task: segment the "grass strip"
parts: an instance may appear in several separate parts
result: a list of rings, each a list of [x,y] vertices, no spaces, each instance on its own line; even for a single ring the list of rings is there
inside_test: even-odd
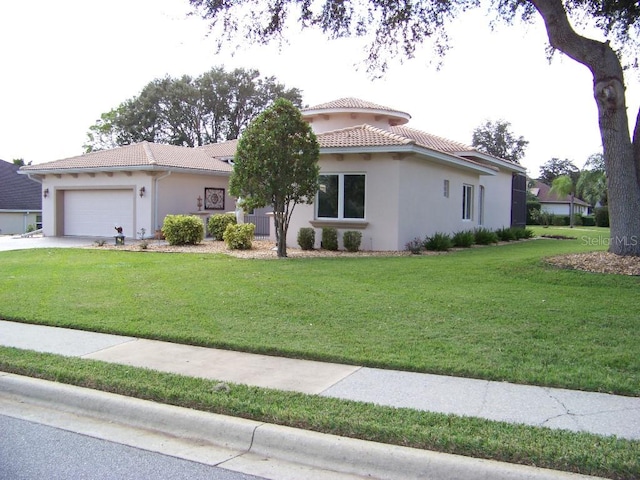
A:
[[[600,436],[497,422],[473,418],[378,406],[370,404],[233,384],[228,384],[230,389],[221,389],[219,382],[90,360],[34,352],[7,347],[0,347],[0,370],[189,408],[332,434],[397,445],[598,476],[619,480],[640,479],[640,442]]]

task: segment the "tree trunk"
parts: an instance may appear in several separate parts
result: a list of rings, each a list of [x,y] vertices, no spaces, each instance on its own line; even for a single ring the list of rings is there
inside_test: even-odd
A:
[[[599,125],[601,134],[608,186],[608,201],[611,232],[609,251],[619,255],[627,255],[640,256],[640,183],[640,146],[632,144],[628,123],[623,70],[619,59],[607,41],[603,43],[578,35],[571,26],[561,0],[530,0],[544,20],[551,46],[557,49],[590,69],[594,82],[594,95],[598,109]],[[637,124],[634,134],[634,142],[640,142],[640,134]]]

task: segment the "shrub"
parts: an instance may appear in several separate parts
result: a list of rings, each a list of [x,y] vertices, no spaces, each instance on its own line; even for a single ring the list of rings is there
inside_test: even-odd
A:
[[[362,233],[358,231],[345,231],[343,235],[343,241],[345,249],[350,252],[355,252],[359,251],[362,237]]]
[[[499,240],[507,242],[511,241],[516,240],[516,238],[515,234],[511,228],[503,228],[496,230],[496,234]]]
[[[450,237],[448,234],[437,232],[432,237],[427,237],[424,243],[425,250],[436,251],[446,251],[450,249],[453,245]]]
[[[479,245],[487,245],[498,242],[498,237],[496,233],[490,230],[481,227],[474,231],[475,243]]]
[[[593,216],[583,216],[582,219],[582,225],[585,226],[595,226],[596,224],[595,217]]]
[[[526,202],[527,214],[527,218],[526,223],[529,225],[536,225],[540,223],[541,205],[539,201],[530,200]]]
[[[552,218],[552,222],[551,222],[553,226],[565,226],[569,225],[569,216],[555,215]]]
[[[595,222],[596,226],[601,227],[610,227],[609,220],[608,207],[604,207],[596,208],[594,214],[595,212]]]
[[[227,227],[223,235],[223,239],[228,248],[232,250],[247,250],[252,248],[252,242],[254,235],[255,225],[250,223],[237,225],[239,224],[231,223],[227,225]]]
[[[327,250],[338,251],[338,236],[337,229],[333,227],[324,227],[322,230],[322,248]]]
[[[204,225],[201,219],[194,215],[167,215],[164,220],[162,231],[165,238],[171,245],[191,245],[200,243],[204,237]]]
[[[578,214],[574,214],[573,217],[574,222],[574,226],[582,226],[583,224],[582,219],[582,215]]]
[[[222,241],[226,229],[229,224],[237,224],[236,214],[232,213],[226,213],[224,214],[215,214],[209,218],[208,225],[208,232],[213,236],[215,240]]]
[[[299,230],[298,234],[297,239],[298,244],[302,250],[313,250],[315,243],[315,230],[310,227],[304,227]]]
[[[424,241],[418,237],[416,237],[405,245],[406,249],[410,251],[413,254],[420,254],[424,248]]]
[[[530,229],[519,227],[513,227],[509,230],[511,230],[516,241],[517,240],[531,238],[534,236],[534,232]]]
[[[553,223],[553,214],[546,212],[541,211],[539,218],[539,222],[543,227],[547,227]]]
[[[454,234],[452,238],[452,242],[454,247],[467,248],[471,247],[475,241],[475,236],[473,230],[468,230],[466,231],[461,231]]]

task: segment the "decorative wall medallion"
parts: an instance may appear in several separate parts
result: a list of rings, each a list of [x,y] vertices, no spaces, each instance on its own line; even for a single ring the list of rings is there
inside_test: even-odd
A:
[[[205,188],[205,210],[224,210],[225,206],[225,189],[221,188]]]

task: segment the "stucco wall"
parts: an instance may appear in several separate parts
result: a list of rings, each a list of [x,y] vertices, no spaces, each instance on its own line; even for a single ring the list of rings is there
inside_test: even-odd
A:
[[[465,173],[454,169],[431,163],[424,159],[410,158],[400,162],[402,167],[401,186],[399,192],[401,200],[399,237],[398,242],[398,249],[404,249],[407,243],[417,237],[422,239],[437,232],[452,233],[463,230],[473,229],[477,224],[477,214],[478,176],[472,173]],[[474,197],[472,215],[471,220],[463,220],[462,216],[463,188],[464,184],[473,186]],[[449,180],[449,188],[448,197],[445,196],[445,180]]]
[[[342,228],[340,222],[320,222],[315,219],[315,205],[298,205],[294,211],[287,238],[287,247],[298,248],[297,235],[300,228],[314,226],[316,233],[316,248],[320,248],[321,230],[323,224],[339,227],[339,239],[345,230],[357,229],[362,232],[362,250],[404,250],[407,243],[417,237],[422,239],[437,232],[453,233],[478,227],[479,185],[485,185],[485,222],[498,226],[509,225],[511,176],[505,174],[495,181],[486,182],[486,177],[433,163],[423,158],[409,157],[399,160],[392,159],[389,155],[373,154],[368,161],[363,155],[346,155],[339,159],[333,155],[322,155],[320,160],[321,174],[338,173],[366,173],[365,228],[355,228],[350,221]],[[473,185],[473,212],[471,220],[463,220],[462,215],[463,184]],[[444,196],[444,180],[449,180],[449,197]]]
[[[37,224],[37,217],[41,213],[39,212],[6,211],[0,211],[0,235],[19,234],[26,233],[28,227],[31,225],[35,228]]]
[[[62,225],[64,221],[64,191],[69,190],[93,190],[128,189],[132,191],[134,208],[132,232],[126,232],[129,237],[144,228],[147,235],[152,235],[155,229],[161,227],[164,217],[168,214],[187,214],[197,211],[197,199],[199,195],[204,198],[204,187],[225,188],[225,211],[235,210],[235,201],[228,196],[228,178],[201,174],[187,174],[174,172],[167,176],[165,171],[152,174],[142,172],[113,172],[110,176],[104,173],[86,174],[88,173],[53,175],[47,175],[43,180],[41,188],[49,190],[48,196],[42,201],[43,233],[47,236],[63,235]],[[143,186],[145,190],[141,198],[139,192]],[[220,211],[211,211],[218,214]]]
[[[344,173],[365,174],[365,220],[347,221],[341,223],[327,220],[316,224],[316,248],[320,248],[322,224],[337,227],[339,232],[339,248],[343,248],[342,233],[347,230],[359,230],[362,234],[361,250],[396,250],[398,244],[397,227],[398,223],[399,199],[397,194],[399,187],[399,162],[390,160],[386,157],[379,155],[373,155],[367,160],[363,155],[346,155],[340,160],[333,155],[322,155],[319,162],[321,169],[321,174]],[[287,236],[287,246],[293,248],[299,248],[297,241],[298,230],[302,227],[313,227],[311,221],[315,220],[315,205],[296,205]]]
[[[134,172],[129,175],[119,172],[115,172],[111,175],[100,173],[91,174],[81,173],[74,175],[69,174],[55,175],[46,175],[42,182],[43,191],[48,188],[48,196],[42,200],[43,222],[43,233],[47,236],[63,235],[64,208],[63,210],[64,194],[65,190],[88,190],[129,189],[135,192],[134,207],[134,223],[133,228],[136,232],[142,227],[146,228],[150,226],[151,210],[151,201],[149,195],[151,187],[151,177],[142,172]],[[137,193],[143,185],[146,191],[145,196],[140,198]]]
[[[155,228],[161,228],[165,216],[171,214],[190,214],[199,213],[202,219],[206,224],[208,216],[216,214],[236,211],[235,199],[229,196],[228,187],[229,177],[225,177],[201,174],[197,175],[173,172],[169,175],[160,175],[154,183],[154,190],[158,197],[157,210],[154,214]],[[205,188],[223,188],[225,192],[224,209],[216,210],[205,210]],[[199,196],[202,198],[203,204],[202,210],[198,212],[197,200]]]
[[[504,227],[508,228],[511,224],[511,206],[512,172],[503,171],[494,176],[480,176],[480,185],[484,186],[484,220],[482,226],[491,230],[499,229]],[[479,199],[480,191],[476,192],[476,202],[479,207]]]

